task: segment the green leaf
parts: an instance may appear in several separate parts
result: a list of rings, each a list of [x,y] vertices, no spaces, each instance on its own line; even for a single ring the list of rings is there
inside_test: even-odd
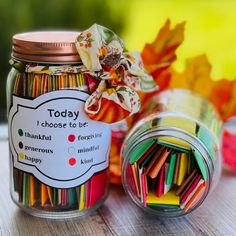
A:
[[[122,91],[127,92],[127,89],[124,87],[120,87],[117,89],[117,93],[118,92]]]
[[[90,42],[94,42],[94,39],[90,38],[86,41]]]
[[[124,101],[124,98],[121,94],[117,93],[117,95],[121,103],[125,102]]]

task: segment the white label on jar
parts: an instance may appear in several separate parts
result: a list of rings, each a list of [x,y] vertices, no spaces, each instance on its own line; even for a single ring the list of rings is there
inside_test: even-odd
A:
[[[62,188],[68,188],[77,186],[85,182],[96,173],[108,168],[110,142],[111,136],[110,125],[89,119],[84,111],[84,104],[89,94],[81,91],[65,89],[65,90],[54,91],[40,96],[32,100],[13,96],[13,105],[9,114],[9,134],[10,146],[13,157],[13,166],[25,172],[31,173],[42,182],[53,187]]]

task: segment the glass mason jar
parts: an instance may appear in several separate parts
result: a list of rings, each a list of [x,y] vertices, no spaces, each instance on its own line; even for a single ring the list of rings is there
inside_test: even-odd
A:
[[[80,70],[82,64],[74,43],[79,32],[33,32],[15,35],[13,38],[12,67],[7,80],[7,98],[11,169],[11,195],[14,202],[24,211],[35,216],[49,218],[68,218],[83,215],[97,208],[104,202],[108,192],[108,181],[107,174],[111,134],[109,125],[104,123],[89,119],[84,111],[84,104],[88,96],[93,92],[96,81],[88,75]]]
[[[199,207],[217,183],[220,177],[222,161],[220,149],[221,127],[222,123],[217,113],[212,105],[208,101],[197,94],[187,90],[177,89],[165,91],[159,94],[153,96],[143,102],[143,110],[137,122],[130,131],[125,140],[121,151],[122,161],[122,181],[125,190],[134,203],[146,211],[161,216],[174,217],[184,215]]]

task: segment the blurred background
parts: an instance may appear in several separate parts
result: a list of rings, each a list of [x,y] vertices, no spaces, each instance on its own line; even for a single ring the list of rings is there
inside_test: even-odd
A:
[[[11,39],[13,34],[21,32],[39,30],[60,29],[75,30],[86,29],[95,22],[101,24],[110,28],[123,38],[128,49],[133,50],[141,50],[146,42],[151,42],[167,18],[170,18],[173,26],[177,23],[183,21],[187,21],[184,42],[177,51],[178,59],[174,65],[177,70],[183,70],[185,59],[199,54],[206,53],[213,67],[212,76],[216,79],[226,78],[231,79],[236,78],[236,32],[235,28],[236,16],[235,12],[236,6],[236,0],[197,0],[193,1],[179,0],[74,0],[49,0],[45,1],[35,0],[0,0],[0,120],[4,120],[6,116],[5,109],[5,86],[7,74],[10,69],[8,62],[10,58],[11,50]]]

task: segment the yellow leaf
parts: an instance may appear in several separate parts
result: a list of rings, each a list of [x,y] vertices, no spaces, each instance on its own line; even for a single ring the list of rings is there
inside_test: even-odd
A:
[[[185,72],[181,73],[174,72],[170,83],[170,88],[185,88],[200,93],[202,96],[207,97],[210,95],[212,88],[214,82],[212,80],[210,76],[211,72],[211,66],[206,56],[207,55],[201,55],[187,60],[186,63]]]

